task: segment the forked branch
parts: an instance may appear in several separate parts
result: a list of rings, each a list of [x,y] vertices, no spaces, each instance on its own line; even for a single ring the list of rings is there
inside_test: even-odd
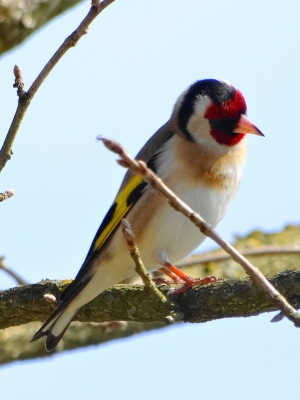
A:
[[[86,34],[90,25],[97,16],[108,6],[116,0],[104,0],[100,2],[96,0],[92,0],[92,6],[86,16],[77,28],[71,35],[67,37],[63,43],[45,66],[30,88],[26,93],[24,90],[24,85],[20,67],[16,66],[14,67],[15,82],[14,87],[16,87],[19,98],[18,106],[14,117],[0,152],[0,173],[12,155],[12,146],[13,144],[25,114],[35,94],[51,71],[68,50],[76,45],[82,36]]]

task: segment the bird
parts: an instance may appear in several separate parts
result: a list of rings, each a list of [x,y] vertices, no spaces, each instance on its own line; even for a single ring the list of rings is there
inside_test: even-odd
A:
[[[180,95],[175,104],[169,120],[149,139],[135,158],[143,160],[164,182],[180,198],[198,213],[214,228],[224,216],[239,187],[246,156],[246,134],[264,135],[246,116],[247,107],[243,94],[226,80],[204,79],[192,84]],[[173,265],[188,255],[202,243],[205,237],[188,219],[170,207],[166,199],[151,186],[140,177],[128,171],[125,176],[115,199],[98,229],[85,259],[76,277],[60,296],[58,307],[31,339],[34,341],[46,336],[46,351],[53,351],[80,309],[106,289],[135,275],[135,265],[129,253],[121,228],[121,222],[125,217],[130,224],[144,264],[148,271],[162,270],[171,276],[177,275],[189,285],[194,283]]]

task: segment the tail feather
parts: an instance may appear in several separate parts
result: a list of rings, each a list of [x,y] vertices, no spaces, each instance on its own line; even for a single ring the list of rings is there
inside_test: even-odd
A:
[[[32,338],[31,342],[36,341],[46,335],[46,350],[50,352],[55,348],[63,336],[65,332],[76,315],[80,309],[84,304],[84,302],[80,304],[77,303],[77,308],[72,305],[73,301],[89,282],[92,276],[88,275],[79,280],[76,278],[65,290],[60,298],[61,305],[56,309],[48,319],[36,333]]]
[[[69,311],[66,309],[61,310],[58,308],[51,316],[36,333],[33,337],[31,341],[32,342],[46,336],[46,342],[45,347],[48,352],[52,351],[57,345],[62,338],[67,329],[79,310],[80,309]]]
[[[61,339],[68,328],[70,324],[76,315],[78,313],[79,309],[72,312],[69,312],[65,311],[55,320],[50,329],[48,332],[45,345],[47,351],[49,352],[53,350],[57,345]]]

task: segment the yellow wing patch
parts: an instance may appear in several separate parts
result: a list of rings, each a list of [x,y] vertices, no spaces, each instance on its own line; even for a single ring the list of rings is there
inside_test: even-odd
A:
[[[120,222],[136,202],[141,195],[144,188],[147,184],[140,176],[134,175],[128,183],[117,196],[114,203],[104,219],[97,233],[93,243],[92,250],[95,251],[99,249],[106,241],[110,236]]]

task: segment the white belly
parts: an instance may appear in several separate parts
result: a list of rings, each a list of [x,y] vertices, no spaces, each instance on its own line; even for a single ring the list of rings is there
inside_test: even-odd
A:
[[[158,268],[157,261],[159,257],[166,258],[169,262],[174,263],[179,261],[190,253],[195,249],[204,241],[205,237],[195,225],[184,216],[169,206],[165,206],[151,221],[151,226],[147,227],[148,232],[140,246],[140,250],[142,255],[145,260],[145,264],[150,270]],[[214,191],[203,186],[197,189],[192,191],[181,185],[176,191],[178,196],[203,218],[213,227],[218,224],[225,214],[236,192],[235,188],[231,191]]]

